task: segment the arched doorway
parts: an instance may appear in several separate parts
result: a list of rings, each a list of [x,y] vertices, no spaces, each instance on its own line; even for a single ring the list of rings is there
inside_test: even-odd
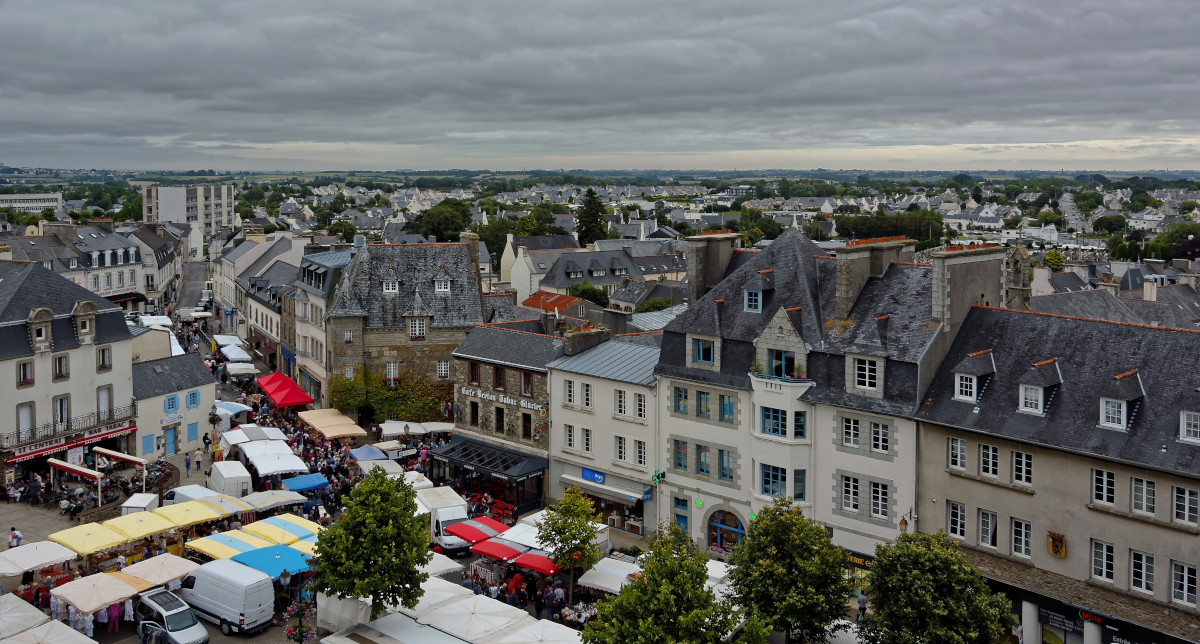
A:
[[[708,548],[728,553],[734,547],[740,544],[745,535],[745,530],[743,524],[738,516],[729,510],[717,510],[711,514],[707,523],[708,531]]]

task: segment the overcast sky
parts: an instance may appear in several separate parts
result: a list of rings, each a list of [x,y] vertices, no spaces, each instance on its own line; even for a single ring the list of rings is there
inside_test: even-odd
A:
[[[1200,168],[1200,12],[1191,0],[1028,0],[684,1],[224,0],[2,0],[0,9],[0,163],[57,167],[271,169],[375,168],[989,168],[1098,169]]]

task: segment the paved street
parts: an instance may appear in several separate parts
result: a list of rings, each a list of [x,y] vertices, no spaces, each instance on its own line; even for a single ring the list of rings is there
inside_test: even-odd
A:
[[[184,262],[183,265],[179,297],[174,308],[193,308],[199,302],[206,279],[206,266],[204,262]]]

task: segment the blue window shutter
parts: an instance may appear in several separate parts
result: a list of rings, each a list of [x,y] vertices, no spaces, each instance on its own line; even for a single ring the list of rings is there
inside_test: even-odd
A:
[[[187,442],[195,442],[198,438],[198,422],[194,422],[187,425]]]
[[[170,396],[166,396],[168,397],[164,397],[163,407],[164,409],[164,413],[170,413],[171,409],[170,408]]]
[[[155,444],[154,437],[153,435],[144,435],[142,442],[142,455],[144,456],[153,453]]]

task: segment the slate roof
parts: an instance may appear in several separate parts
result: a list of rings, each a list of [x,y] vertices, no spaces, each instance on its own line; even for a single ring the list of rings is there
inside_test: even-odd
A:
[[[517,247],[525,246],[528,251],[560,249],[575,249],[580,247],[577,241],[572,235],[546,235],[544,236],[514,236],[510,244],[512,251],[515,257]]]
[[[215,384],[216,380],[206,367],[200,354],[188,353],[181,355],[133,364],[132,369],[133,394],[136,400],[144,400],[158,396],[176,392],[184,393],[189,390],[202,386]]]
[[[614,339],[600,344],[579,354],[558,359],[547,365],[548,368],[583,375],[592,376],[625,383],[649,386],[655,382],[654,370],[659,358],[660,348],[619,341]]]
[[[643,274],[681,273],[686,273],[687,269],[687,264],[686,260],[682,255],[674,254],[668,255],[660,255],[635,257],[633,261],[638,268]]]
[[[35,263],[8,261],[0,261],[0,360],[34,354],[27,321],[30,314],[36,308],[48,308],[55,318],[51,325],[52,351],[79,347],[73,321],[70,317],[79,301],[93,302],[97,308],[95,342],[99,344],[132,338],[119,306]]]
[[[547,365],[563,355],[564,340],[559,337],[487,324],[477,326],[472,329],[452,355],[456,357],[483,361],[500,365],[545,372]]]
[[[917,416],[919,420],[1048,447],[1080,452],[1111,460],[1163,470],[1194,473],[1200,465],[1200,445],[1179,440],[1180,412],[1200,410],[1200,394],[1188,357],[1200,354],[1200,333],[1092,320],[1071,319],[1034,313],[976,307],[969,312],[956,339],[935,376]],[[1017,412],[1019,388],[1032,363],[1052,356],[1063,380],[1047,398],[1044,416]],[[967,353],[991,348],[996,362],[996,373],[988,378],[976,403],[953,400],[954,367]],[[1136,395],[1137,385],[1144,389],[1146,396],[1131,401],[1127,432],[1098,427],[1100,397],[1120,387],[1123,395]],[[1113,385],[1121,374],[1138,381]]]
[[[1040,296],[1030,298],[1030,309],[1035,312],[1092,319],[1170,327],[1181,329],[1200,329],[1200,295],[1184,284],[1157,288],[1157,301],[1146,301],[1141,299],[1142,289],[1123,291],[1120,297],[1112,295],[1110,291],[1101,288]]]
[[[79,271],[82,267],[78,251],[65,245],[55,235],[43,235],[41,236],[21,236],[0,238],[0,242],[7,246],[12,253],[12,260],[32,261],[41,263],[49,260],[55,272]],[[76,258],[78,268],[70,268],[70,258]]]
[[[483,322],[478,271],[471,270],[467,245],[463,243],[438,243],[434,244],[368,244],[358,250],[354,258],[344,270],[334,306],[329,311],[330,317],[365,316],[365,328],[399,328],[406,324],[402,313],[412,308],[418,293],[423,307],[431,312],[431,328],[458,328],[474,326]],[[434,278],[443,271],[450,275],[451,293],[435,293]],[[383,295],[382,284],[386,280],[399,281],[398,293]]]
[[[601,239],[594,242],[596,250],[620,250],[628,246],[632,255],[638,258],[657,255],[664,255],[681,254],[687,251],[687,240],[661,239],[633,240],[609,239]]]
[[[1077,291],[1086,289],[1088,286],[1078,275],[1072,272],[1064,272],[1060,273],[1052,273],[1049,278],[1050,284],[1056,293]]]
[[[483,298],[484,312],[484,323],[509,322],[527,320],[539,320],[541,313],[517,305],[513,300],[513,296],[509,293],[497,293],[493,294],[484,294]]]
[[[685,311],[687,310],[688,304],[680,304],[658,311],[639,313],[632,314],[629,326],[644,331],[652,331],[664,329],[668,324]]]
[[[624,278],[643,279],[643,275],[632,258],[622,250],[615,251],[583,251],[560,255],[547,272],[541,283],[543,287],[566,288],[574,284],[586,282],[596,286],[620,283]],[[579,277],[569,277],[571,271],[580,271],[584,273]],[[622,269],[627,272],[623,275],[615,274],[615,269]],[[601,275],[592,274],[602,271]]]
[[[342,268],[350,262],[353,256],[350,249],[343,249],[306,255],[302,258],[297,277],[291,284],[302,290],[323,297],[327,297],[331,289],[335,276],[335,270]],[[314,271],[324,269],[324,278],[321,287],[308,283],[304,278],[306,269]]]

